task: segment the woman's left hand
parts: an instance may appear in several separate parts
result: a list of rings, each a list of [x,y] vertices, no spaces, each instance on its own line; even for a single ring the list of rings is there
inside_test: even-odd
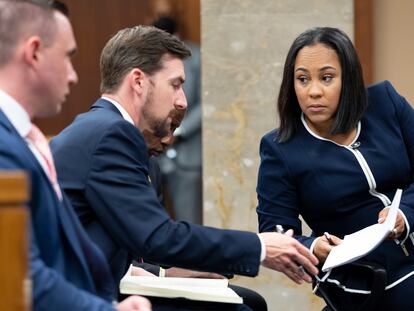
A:
[[[405,222],[401,211],[398,211],[396,222],[393,231],[388,235],[387,239],[394,240],[394,239],[398,239],[405,231]],[[385,220],[387,216],[389,211],[389,207],[386,207],[379,213],[378,218],[378,223],[383,223]]]
[[[327,235],[323,235],[318,238],[314,247],[313,251],[314,255],[318,258],[321,263],[324,263],[326,259],[333,247],[342,243],[342,240],[334,235],[330,234],[329,236],[329,240],[328,240]]]

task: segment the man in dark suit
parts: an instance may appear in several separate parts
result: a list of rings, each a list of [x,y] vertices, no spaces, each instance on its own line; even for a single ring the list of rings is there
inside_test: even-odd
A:
[[[30,209],[31,219],[29,231],[30,235],[30,275],[33,291],[31,304],[34,310],[116,310],[150,310],[149,303],[142,297],[132,297],[115,307],[112,303],[116,294],[115,287],[106,260],[102,253],[93,243],[83,229],[72,209],[69,202],[62,193],[57,182],[52,157],[45,138],[38,128],[30,122],[33,118],[53,115],[58,112],[69,91],[69,86],[77,81],[77,76],[71,64],[71,57],[76,50],[76,45],[71,26],[68,18],[48,4],[34,3],[27,1],[0,0],[0,170],[26,170],[30,179],[31,188],[31,198],[27,205]]]
[[[61,185],[70,198],[81,221],[92,238],[104,252],[109,261],[116,282],[124,274],[132,258],[138,256],[154,262],[197,270],[228,274],[257,275],[261,263],[265,266],[282,272],[296,282],[311,281],[310,276],[301,269],[300,265],[304,266],[309,274],[315,274],[317,259],[304,247],[289,236],[276,233],[257,234],[249,232],[211,228],[172,220],[160,204],[148,178],[148,150],[145,138],[151,136],[160,138],[150,149],[153,156],[161,153],[168,144],[177,125],[176,119],[188,105],[182,88],[185,78],[182,60],[191,55],[189,51],[179,39],[161,30],[151,27],[138,26],[122,30],[109,40],[102,52],[101,59],[101,84],[102,98],[92,105],[90,111],[77,117],[73,123],[52,140],[52,149],[55,157]]]

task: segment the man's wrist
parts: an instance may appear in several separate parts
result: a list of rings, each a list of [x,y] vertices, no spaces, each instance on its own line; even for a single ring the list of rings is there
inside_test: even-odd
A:
[[[321,237],[316,237],[318,238],[315,238],[310,247],[310,251],[313,255],[314,253],[314,249],[316,245],[316,243],[320,238]]]

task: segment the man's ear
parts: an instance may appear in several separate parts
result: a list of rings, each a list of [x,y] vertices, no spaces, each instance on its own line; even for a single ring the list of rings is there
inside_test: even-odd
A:
[[[146,75],[143,71],[138,68],[134,68],[129,74],[128,76],[128,80],[131,87],[132,88],[134,89],[136,93],[141,95],[145,93],[148,86],[148,79]]]
[[[41,57],[41,52],[42,40],[37,36],[32,36],[26,40],[23,46],[23,57],[25,62],[31,66],[37,66]]]

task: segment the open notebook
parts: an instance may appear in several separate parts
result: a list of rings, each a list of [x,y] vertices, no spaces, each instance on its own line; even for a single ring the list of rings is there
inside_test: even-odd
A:
[[[131,276],[129,271],[120,281],[120,292],[123,294],[136,294],[146,296],[151,296],[169,298],[184,298],[194,300],[218,302],[239,304],[243,303],[243,299],[235,293],[232,289],[228,287],[228,279],[213,279],[191,278],[160,277],[142,276]]]
[[[374,224],[344,237],[343,242],[339,245],[334,247],[329,254],[322,268],[323,272],[335,267],[354,261],[366,255],[377,247],[392,231],[395,225],[396,220],[402,193],[402,189],[398,189],[394,197],[388,214],[385,220],[382,224]]]

